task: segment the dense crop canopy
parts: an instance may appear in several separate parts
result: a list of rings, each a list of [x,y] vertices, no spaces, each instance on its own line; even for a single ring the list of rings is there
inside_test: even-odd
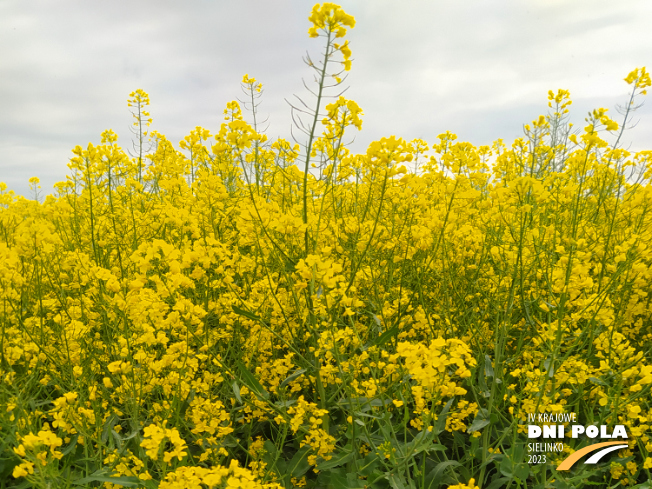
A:
[[[356,22],[339,7],[327,2],[312,9],[310,35],[326,39],[325,59],[318,66],[318,97],[301,146],[260,134],[255,112],[263,85],[246,74],[242,86],[250,96],[251,123],[237,102],[229,102],[217,133],[197,126],[176,148],[162,135],[149,129],[148,94],[138,89],[128,99],[135,118],[136,157],[128,156],[111,130],[102,133],[101,145],[74,148],[69,175],[43,203],[0,190],[0,477],[7,488],[27,480],[37,488],[104,483],[106,487],[346,487],[487,487],[493,481],[589,479],[597,484],[648,480],[651,412],[652,150],[632,154],[618,145],[623,127],[600,108],[590,113],[584,131],[573,132],[567,121],[569,92],[548,93],[551,113],[532,122],[509,149],[501,142],[478,148],[444,132],[433,143],[389,137],[372,143],[365,154],[352,155],[345,145],[345,132],[362,128],[362,111],[354,101],[339,97],[323,102],[333,66],[352,67],[349,43],[340,40]],[[522,463],[528,413],[574,413],[589,424],[625,425],[630,436],[618,462],[576,468],[570,475]],[[651,85],[646,69],[636,69],[626,79],[633,90],[629,105]],[[559,460],[580,446],[569,440]]]

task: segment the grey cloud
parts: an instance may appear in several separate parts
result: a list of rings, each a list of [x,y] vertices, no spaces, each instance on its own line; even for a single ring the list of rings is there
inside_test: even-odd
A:
[[[312,4],[295,0],[216,2],[205,0],[84,2],[77,0],[11,0],[0,3],[0,180],[20,193],[27,193],[29,176],[39,175],[44,191],[66,176],[71,147],[99,141],[103,129],[114,128],[125,148],[130,146],[128,94],[139,87],[150,93],[153,128],[164,134],[175,144],[197,125],[218,131],[226,103],[240,96],[240,78],[246,73],[259,79],[265,86],[260,115],[269,117],[269,137],[290,137],[291,117],[286,101],[296,94],[308,97],[300,79],[310,83],[311,72],[300,60],[307,50],[314,56],[321,51],[321,40],[307,38],[308,16]],[[574,99],[573,118],[579,127],[586,111],[598,106],[610,108],[625,101],[627,86],[622,80],[632,68],[650,64],[648,25],[652,4],[643,0],[577,0],[571,3],[558,0],[497,0],[480,2],[375,0],[368,2],[343,0],[342,7],[356,17],[357,25],[349,34],[354,60],[347,97],[355,99],[365,111],[364,123],[352,149],[361,153],[372,140],[393,134],[409,139],[420,137],[432,143],[436,135],[449,129],[475,144],[488,144],[500,136],[507,142],[521,134],[522,125],[547,110],[546,96],[548,89],[569,88]],[[635,149],[652,147],[652,111],[648,103],[635,116],[641,123],[628,134]]]

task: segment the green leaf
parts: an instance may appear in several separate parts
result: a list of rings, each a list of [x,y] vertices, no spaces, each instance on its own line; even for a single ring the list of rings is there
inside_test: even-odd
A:
[[[355,473],[350,473],[350,472],[346,474],[347,484],[347,489],[365,489],[366,486],[364,481],[362,481],[358,479],[358,475]]]
[[[188,396],[183,402],[181,406],[179,412],[179,416],[183,418],[190,404],[193,400],[195,396],[196,392],[194,388],[192,389],[191,389]]]
[[[12,460],[5,459],[0,461],[0,480],[8,480],[15,466],[16,466],[20,463],[16,459]]]
[[[480,466],[480,468],[494,463],[495,462],[503,461],[501,460],[506,456],[503,454],[490,454],[486,459]],[[480,459],[482,458],[482,449],[480,449],[479,448],[477,457]]]
[[[509,457],[505,456],[502,460],[500,466],[500,470],[501,474],[510,479],[514,477],[513,467],[513,463],[511,459]]]
[[[353,452],[344,452],[333,457],[329,460],[325,460],[318,462],[316,468],[321,471],[328,470],[337,467],[346,463],[355,457]]]
[[[381,322],[377,315],[372,313],[372,317],[374,320],[376,324],[379,329],[381,328]]]
[[[434,468],[428,475],[428,479],[433,479],[431,480],[437,481],[441,479],[446,469],[453,467],[457,467],[462,465],[458,461],[452,460],[449,460],[438,463]]]
[[[221,445],[225,447],[232,448],[238,446],[239,446],[238,440],[233,436],[231,435],[227,435],[221,439]]]
[[[455,399],[453,396],[446,404],[443,408],[438,417],[435,429],[437,435],[441,433],[445,430],[446,422],[447,416],[448,418],[448,413]]]
[[[233,312],[234,312],[239,315],[243,316],[251,320],[256,321],[260,321],[261,319],[260,317],[250,312],[233,305],[232,308]]]
[[[297,401],[294,399],[289,399],[287,400],[279,401],[275,403],[275,406],[279,408],[284,409],[296,404]]]
[[[281,383],[279,387],[282,388],[302,375],[306,372],[306,369],[299,368],[294,371],[294,372],[281,382]]]
[[[346,488],[348,484],[345,471],[342,469],[338,469],[327,472],[329,473],[320,473],[321,480],[328,484],[323,487],[329,487]]]
[[[242,404],[242,397],[241,399],[240,389],[237,383],[238,382],[234,380],[232,384],[232,388],[235,396],[238,402]]]
[[[263,447],[265,451],[263,456],[263,460],[266,464],[270,465],[277,459],[277,455],[278,451],[276,446],[271,440],[265,440]]]
[[[599,378],[594,377],[590,377],[589,380],[590,381],[595,384],[605,387],[609,387],[609,384],[601,379]]]
[[[122,439],[120,435],[113,429],[112,428],[111,433],[116,441],[117,447],[120,452],[122,451],[123,445]]]
[[[292,273],[296,271],[296,266],[298,262],[298,260],[296,260],[288,258],[285,262],[285,271],[288,273]]]
[[[486,419],[480,419],[476,417],[469,428],[467,430],[468,434],[479,430],[490,424],[490,421]]]
[[[508,451],[508,456],[514,461],[519,463],[523,461],[525,453],[525,443],[517,443],[511,447]]]
[[[388,330],[383,333],[372,342],[369,346],[382,346],[399,332],[398,326],[394,326]]]
[[[484,372],[484,366],[481,366],[478,370],[478,384],[480,391],[481,394],[485,397],[489,397],[490,393],[486,382],[486,375]]]
[[[506,483],[510,481],[510,478],[506,477],[505,477],[494,480],[491,484],[488,485],[486,489],[500,489],[505,487]]]
[[[75,435],[75,436],[70,444],[63,450],[62,451],[62,455],[65,456],[76,448],[77,446],[78,439],[79,435]]]
[[[116,423],[118,419],[117,415],[115,414],[114,414],[109,417],[105,423],[101,436],[101,442],[106,445],[110,433]]]
[[[385,442],[385,438],[380,435],[372,433],[369,434],[365,433],[358,433],[357,438],[365,443],[374,449],[374,450],[383,443]]]
[[[530,468],[528,464],[524,463],[513,464],[513,472],[516,478],[517,478],[522,481],[524,481],[528,478],[530,470]]]
[[[307,460],[308,454],[311,448],[310,446],[306,445],[297,451],[289,463],[288,469],[292,477],[300,477],[304,475],[311,467]]]
[[[471,425],[467,430],[467,433],[471,433],[479,430],[490,424],[489,414],[487,410],[482,408],[478,410],[478,411]]]
[[[407,489],[407,487],[404,482],[404,481],[398,474],[394,473],[390,473],[387,477],[387,479],[389,482],[392,489]]]
[[[488,378],[493,378],[494,376],[494,370],[492,364],[491,359],[489,355],[485,354],[485,376]]]
[[[632,487],[632,489],[652,489],[652,481],[647,481],[645,482]]]
[[[376,398],[358,397],[353,397],[351,398],[347,397],[339,400],[338,404],[346,408],[351,408],[351,406],[356,409],[359,409],[363,411],[369,410],[373,406],[379,407],[383,406],[382,400]]]
[[[114,477],[104,469],[100,469],[91,475],[87,477],[73,481],[73,485],[86,485],[92,482],[109,482],[115,484],[119,484],[125,487],[138,487],[144,484],[138,477],[128,476],[120,476]]]
[[[317,487],[322,488],[353,489],[364,489],[365,485],[364,481],[358,480],[358,474],[354,473],[347,473],[343,467],[326,472],[320,472],[316,482],[317,482]]]
[[[357,411],[353,414],[357,417],[365,417],[379,420],[383,420],[385,416],[381,415],[376,415],[368,414],[364,412],[360,411]],[[356,421],[361,421],[357,419],[356,419]],[[364,426],[364,423],[360,424]]]
[[[258,381],[254,375],[248,370],[244,364],[240,362],[236,362],[241,374],[243,384],[245,385],[260,398],[265,400],[269,399],[270,395],[269,394]]]
[[[380,463],[380,459],[377,453],[370,453],[363,459],[361,463],[358,463],[358,473],[363,476],[370,476],[378,466]]]
[[[551,378],[554,376],[555,368],[554,363],[552,357],[548,357],[544,362],[544,367],[547,372],[548,370],[548,377]]]
[[[435,433],[434,429],[430,431],[424,430],[418,433],[413,440],[406,444],[404,450],[405,456],[411,458],[424,451],[428,452],[433,451],[445,451],[446,447],[440,444],[434,443]]]

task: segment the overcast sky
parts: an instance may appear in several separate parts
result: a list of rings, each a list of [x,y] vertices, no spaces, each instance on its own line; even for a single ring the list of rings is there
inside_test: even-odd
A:
[[[242,95],[239,84],[245,72],[263,82],[265,91],[259,113],[269,118],[268,137],[290,137],[291,116],[285,99],[307,94],[300,79],[311,80],[311,70],[301,62],[306,51],[316,56],[322,49],[322,39],[309,39],[307,18],[314,2],[301,0],[163,1],[0,0],[0,179],[19,194],[28,194],[28,178],[40,177],[44,195],[68,174],[67,164],[75,145],[99,144],[101,131],[110,128],[119,134],[122,147],[130,146],[128,94],[140,87],[150,94],[152,127],[176,144],[197,125],[218,132],[226,103]],[[391,135],[434,143],[437,135],[448,130],[477,145],[490,144],[499,137],[509,143],[522,134],[522,126],[547,111],[547,91],[563,88],[572,92],[572,121],[583,127],[587,110],[603,106],[615,117],[615,106],[626,102],[629,87],[622,79],[634,68],[645,66],[652,71],[652,3],[648,0],[402,0],[341,0],[342,8],[356,18],[357,26],[348,33],[354,60],[346,96],[357,101],[364,111],[363,129],[357,136],[352,150],[363,153],[372,140]],[[633,150],[652,149],[652,101],[648,101],[633,117],[639,124],[627,133],[626,142]]]

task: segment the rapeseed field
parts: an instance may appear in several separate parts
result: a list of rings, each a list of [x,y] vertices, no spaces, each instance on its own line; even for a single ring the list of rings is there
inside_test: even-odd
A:
[[[549,111],[525,127],[525,135],[508,146],[501,141],[479,148],[445,132],[432,142],[386,137],[372,143],[364,154],[352,154],[345,144],[362,126],[362,108],[337,93],[353,59],[346,35],[356,21],[333,3],[316,4],[310,15],[309,36],[322,44],[318,60],[306,60],[316,79],[312,102],[293,107],[298,143],[268,139],[255,120],[262,84],[246,74],[241,82],[249,100],[228,103],[218,132],[197,126],[177,147],[150,127],[149,95],[141,89],[130,94],[137,154],[127,154],[111,129],[101,134],[101,144],[74,148],[68,177],[42,202],[17,196],[0,185],[0,488],[140,487],[145,488],[516,488],[647,487],[652,467],[652,306],[652,151],[631,153],[622,146],[622,131],[651,81],[644,67],[626,76],[631,95],[618,122],[602,107],[591,112],[583,129],[568,124],[570,95],[565,89],[548,93]],[[625,427],[625,446],[596,464],[578,463],[567,471],[557,470],[560,462],[594,439],[570,436],[570,414],[583,426]],[[565,425],[567,435],[558,439],[528,438],[528,426],[542,413],[545,424]],[[561,442],[560,450],[532,454],[531,442]]]

